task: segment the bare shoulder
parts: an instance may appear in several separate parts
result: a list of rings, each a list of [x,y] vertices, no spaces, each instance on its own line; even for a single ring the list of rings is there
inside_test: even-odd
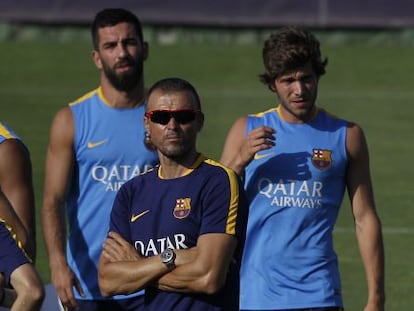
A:
[[[220,161],[223,165],[227,166],[232,169],[239,174],[240,174],[243,169],[244,162],[242,165],[239,165],[237,160],[239,157],[239,152],[245,138],[245,134],[247,121],[247,117],[239,117],[234,123],[231,128],[226,138],[225,142],[220,159]]]
[[[224,147],[223,152],[225,158],[227,153],[232,153],[236,150],[238,150],[237,146],[239,146],[244,138],[245,134],[247,121],[247,116],[242,116],[244,117],[240,117],[234,122],[227,135]]]
[[[243,139],[245,135],[247,120],[247,116],[242,116],[244,117],[239,117],[233,124],[229,131],[228,135],[227,136],[226,144]]]
[[[69,106],[65,106],[58,111],[55,115],[53,119],[52,124],[50,131],[50,141],[52,142],[56,140],[62,140],[62,143],[72,143],[74,135],[74,124],[73,115],[71,111]]]
[[[365,135],[362,128],[357,124],[353,122],[348,122],[347,131],[346,145],[348,154],[351,158],[357,157],[365,154],[368,152],[367,147],[367,145]]]
[[[69,123],[67,122],[73,123],[73,116],[71,110],[69,106],[66,106],[62,108],[55,114],[53,121],[53,123]]]
[[[15,159],[26,158],[28,155],[28,151],[23,142],[18,139],[7,139],[1,144],[0,145],[0,156],[3,160],[7,157],[8,158]]]
[[[68,106],[59,110],[55,115],[51,125],[49,141],[46,158],[45,188],[44,193],[44,206],[51,207],[55,207],[54,200],[58,198],[63,200],[71,174],[72,167],[74,159],[73,145],[74,141],[74,123],[71,110]]]
[[[29,183],[31,179],[31,164],[30,155],[28,150],[24,144],[20,140],[16,139],[8,139],[1,144],[0,145],[0,158],[2,159],[0,162],[0,185],[3,189],[7,196],[14,190],[12,189],[16,189],[16,181],[23,181],[23,184]]]
[[[236,119],[236,120],[233,124],[231,130],[235,130],[244,132],[246,127],[247,121],[247,116],[243,116]]]

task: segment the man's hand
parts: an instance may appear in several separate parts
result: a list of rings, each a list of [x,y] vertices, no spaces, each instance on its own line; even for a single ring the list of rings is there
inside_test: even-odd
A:
[[[269,149],[276,145],[276,130],[267,126],[260,126],[250,131],[247,136],[245,136],[247,123],[247,118],[243,117],[238,119],[233,125],[227,136],[221,157],[220,162],[235,171],[237,174],[242,175],[246,166],[254,159],[256,153],[260,151]]]
[[[269,127],[263,126],[256,128],[249,133],[242,143],[240,147],[239,154],[241,162],[245,167],[252,160],[257,152],[268,149],[275,146],[275,135],[274,137],[275,130]]]
[[[104,258],[110,262],[125,261],[135,261],[141,258],[140,254],[136,251],[134,247],[124,239],[116,232],[110,231],[106,240],[103,246],[102,255]]]
[[[81,296],[85,296],[84,295],[83,289],[82,289],[78,280],[72,270],[67,266],[61,267],[52,270],[52,281],[55,287],[58,294],[60,300],[63,305],[68,308],[77,308],[77,303],[74,296],[73,289],[74,285]]]

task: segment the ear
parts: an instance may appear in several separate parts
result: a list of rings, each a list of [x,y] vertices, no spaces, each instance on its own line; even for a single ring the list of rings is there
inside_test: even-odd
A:
[[[93,50],[92,53],[92,58],[97,68],[101,70],[102,68],[102,64],[100,56],[98,51],[97,50]]]
[[[272,92],[277,93],[277,91],[276,84],[277,80],[276,78],[274,79],[273,80],[269,85],[269,88]]]
[[[149,55],[149,46],[148,42],[144,41],[143,44],[143,60],[147,60]]]
[[[200,132],[202,130],[204,123],[204,114],[201,112],[200,111],[197,115],[197,132]]]
[[[145,130],[149,135],[150,133],[150,128],[149,121],[148,117],[144,116],[144,124]]]

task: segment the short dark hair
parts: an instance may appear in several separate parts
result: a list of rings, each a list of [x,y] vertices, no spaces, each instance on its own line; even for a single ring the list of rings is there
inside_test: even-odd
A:
[[[110,26],[113,26],[123,22],[129,23],[133,25],[138,36],[142,43],[143,41],[142,27],[140,21],[136,15],[129,11],[122,8],[106,8],[97,13],[92,23],[91,30],[93,44],[96,51],[99,47],[99,40],[98,29]]]
[[[269,89],[273,90],[273,84],[275,79],[287,72],[305,65],[310,61],[318,78],[325,74],[325,68],[327,64],[327,58],[322,59],[320,49],[320,43],[313,34],[306,30],[296,27],[284,27],[277,33],[273,34],[265,41],[262,53],[263,61],[265,69],[265,73],[260,75],[260,79],[264,84],[268,85]]]
[[[192,84],[185,80],[177,77],[172,77],[168,78],[165,78],[158,81],[153,84],[149,89],[147,95],[147,102],[150,95],[156,90],[168,91],[181,92],[187,92],[192,95],[194,100],[193,102],[198,110],[201,110],[200,98],[195,88]]]

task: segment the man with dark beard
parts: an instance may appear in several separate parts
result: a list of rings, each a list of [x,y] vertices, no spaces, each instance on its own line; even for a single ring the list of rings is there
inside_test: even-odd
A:
[[[101,250],[108,228],[111,207],[117,191],[124,182],[135,176],[148,170],[158,163],[157,154],[144,146],[145,131],[142,121],[144,117],[144,90],[143,63],[147,57],[148,45],[143,39],[140,22],[134,14],[123,9],[105,9],[97,14],[92,24],[92,36],[94,47],[92,58],[100,73],[100,86],[58,111],[51,126],[49,146],[47,152],[44,197],[42,212],[43,231],[49,258],[51,278],[63,306],[71,310],[136,310],[140,300],[131,298],[139,294],[107,298],[102,297],[98,288],[97,268]],[[69,226],[68,240],[66,237],[65,207]]]

